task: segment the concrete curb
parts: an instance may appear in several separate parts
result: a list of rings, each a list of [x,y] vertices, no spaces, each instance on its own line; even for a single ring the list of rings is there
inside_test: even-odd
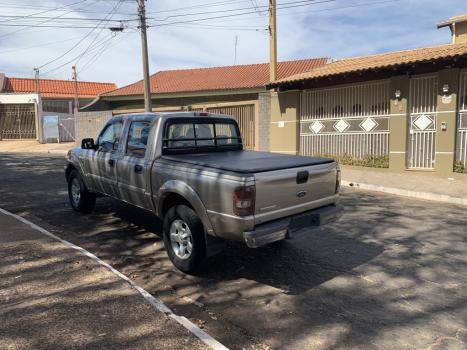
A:
[[[356,188],[364,190],[382,192],[395,195],[426,200],[433,201],[448,203],[467,206],[467,198],[452,197],[452,196],[433,193],[407,190],[398,188],[386,187],[377,185],[362,183],[358,183],[346,180],[342,180],[341,183],[343,186]]]
[[[20,216],[10,212],[0,207],[0,213],[11,217],[19,221],[46,236],[61,243],[68,248],[75,250],[99,264],[124,281],[128,283],[130,287],[137,291],[147,302],[160,312],[173,319],[201,340],[205,344],[214,350],[230,350],[215,339],[184,316],[180,316],[176,314],[159,299],[155,297],[137,284],[131,279],[102,260],[95,255],[81,247],[74,244],[59,237],[39,226]]]

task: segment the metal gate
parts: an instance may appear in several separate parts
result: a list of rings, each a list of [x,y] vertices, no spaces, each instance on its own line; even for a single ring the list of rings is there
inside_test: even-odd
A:
[[[389,80],[385,80],[368,83],[363,83],[330,88],[312,90],[303,92],[300,97],[300,155],[319,155],[336,157],[344,164],[383,167],[388,167],[389,142],[390,86]]]
[[[255,104],[248,104],[246,105],[225,106],[213,107],[207,107],[206,111],[213,113],[225,114],[233,116],[236,120],[239,125],[243,138],[244,146],[248,149],[255,149]]]
[[[0,104],[0,139],[36,139],[36,131],[35,108],[34,104]]]
[[[457,128],[456,162],[460,163],[464,167],[462,168],[467,168],[467,71],[463,71],[460,76],[459,99],[459,110]]]
[[[73,115],[69,115],[71,116],[59,116],[59,138],[60,142],[74,142],[75,140],[75,119]]]
[[[73,115],[46,115],[42,117],[42,132],[43,138],[46,143],[75,142],[75,119]]]
[[[437,95],[438,79],[436,75],[415,77],[410,80],[410,88],[409,101],[410,105],[409,128],[409,149],[407,161],[407,167],[410,169],[434,169],[435,165],[436,151],[436,131],[437,109]]]

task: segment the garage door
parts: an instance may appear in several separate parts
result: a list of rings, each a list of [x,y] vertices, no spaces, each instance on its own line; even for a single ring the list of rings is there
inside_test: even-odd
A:
[[[35,104],[2,104],[0,107],[0,139],[36,139]]]
[[[248,104],[244,105],[226,106],[213,107],[209,107],[205,110],[211,113],[225,114],[233,116],[236,120],[239,125],[240,129],[243,139],[244,146],[248,149],[255,149],[255,108],[254,104]]]

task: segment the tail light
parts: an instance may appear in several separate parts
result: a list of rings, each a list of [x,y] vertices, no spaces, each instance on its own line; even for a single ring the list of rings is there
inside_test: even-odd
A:
[[[255,186],[246,186],[244,187],[240,187],[235,189],[233,196],[233,211],[235,215],[240,216],[246,216],[253,215],[255,210],[255,199],[256,195]]]
[[[336,179],[335,192],[336,194],[339,193],[341,181],[341,171],[339,167],[337,167],[336,175]]]

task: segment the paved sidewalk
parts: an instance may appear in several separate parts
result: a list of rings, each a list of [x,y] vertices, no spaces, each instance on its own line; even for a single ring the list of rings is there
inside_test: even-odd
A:
[[[0,349],[7,349],[202,349],[207,348],[202,342],[173,319],[158,311],[126,282],[92,259],[71,248],[40,233],[22,222],[0,212]]]
[[[342,182],[344,186],[350,186],[368,190],[373,190],[405,196],[422,199],[452,203],[456,204],[467,205],[467,175],[465,175],[465,180],[461,179],[447,178],[422,175],[408,172],[401,174],[375,170],[371,169],[367,170],[356,169],[342,166]]]
[[[75,143],[63,143],[41,144],[34,140],[0,140],[0,153],[24,153],[61,154],[65,155],[71,148],[75,147]]]

